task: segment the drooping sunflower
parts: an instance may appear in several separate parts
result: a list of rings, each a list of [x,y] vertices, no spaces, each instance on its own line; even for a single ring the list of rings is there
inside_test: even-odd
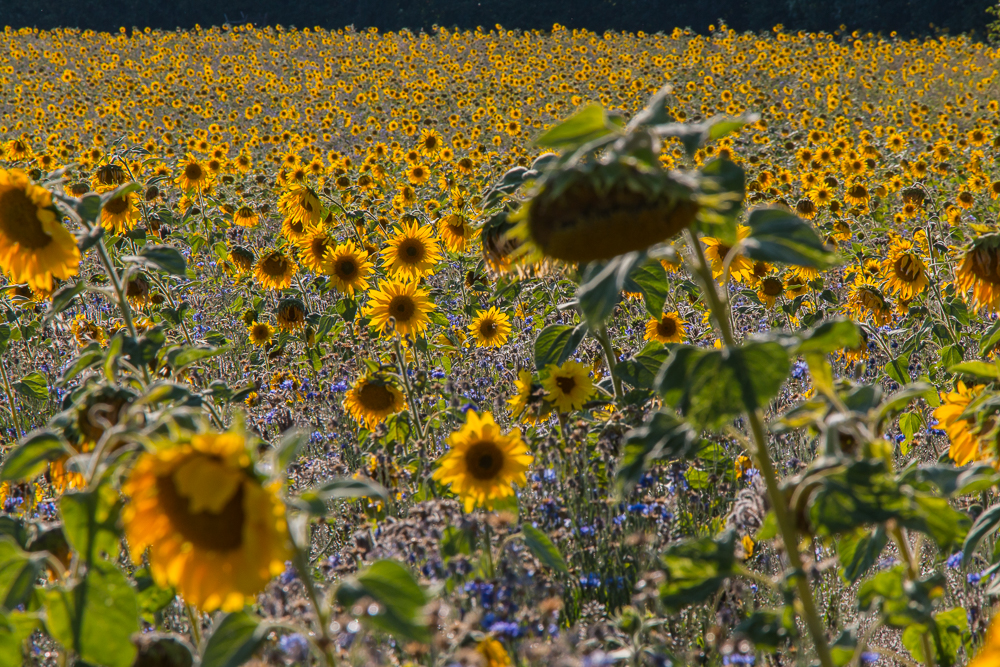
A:
[[[551,414],[551,406],[545,400],[545,391],[541,384],[535,381],[534,377],[529,370],[521,369],[515,382],[516,394],[507,401],[513,417],[531,425],[538,423]]]
[[[198,159],[189,153],[181,166],[181,171],[175,180],[178,185],[183,191],[188,192],[196,190],[202,190],[208,183],[210,175],[206,167],[200,163]]]
[[[326,273],[328,269],[326,261],[327,253],[337,247],[337,238],[324,228],[317,228],[306,235],[297,242],[299,261],[308,269],[316,273]]]
[[[0,267],[14,283],[27,283],[33,291],[51,291],[53,277],[64,280],[78,274],[80,260],[80,253],[73,235],[58,221],[50,192],[32,183],[26,174],[18,170],[7,171],[0,168]]]
[[[994,312],[1000,310],[1000,234],[980,235],[964,253],[961,265],[956,274],[956,282],[959,288],[965,292],[972,290],[974,303],[980,308],[987,308]]]
[[[959,467],[983,457],[982,449],[975,417],[970,419],[962,417],[972,401],[982,393],[983,385],[969,387],[959,380],[953,392],[944,392],[940,393],[941,405],[934,410],[933,416],[942,425],[950,440],[949,456]]]
[[[874,282],[859,275],[850,290],[845,309],[853,315],[859,321],[871,322],[879,326],[885,325],[891,320],[893,313],[893,307],[879,286]]]
[[[568,359],[560,366],[551,365],[548,369],[548,375],[541,382],[547,393],[545,398],[557,409],[561,412],[568,412],[581,409],[594,392],[594,386],[587,367],[583,364],[572,359]]]
[[[724,262],[732,248],[715,237],[703,237],[702,242],[706,245],[705,254],[706,258],[710,260],[714,278],[720,278],[724,272]],[[730,276],[735,280],[742,283],[752,281],[753,275],[754,262],[741,252],[734,256],[729,266]],[[749,236],[751,228],[741,225],[738,229],[738,240],[742,240]]]
[[[139,193],[133,192],[109,199],[101,209],[100,220],[102,226],[108,231],[120,235],[134,228],[142,216],[138,205]]]
[[[181,443],[165,443],[154,451],[141,455],[121,490],[131,499],[123,511],[123,521],[132,559],[139,564],[148,548],[151,576],[162,587],[175,587],[187,602],[206,612],[218,609],[231,612],[241,610],[275,576],[282,572],[291,553],[284,508],[273,486],[265,487],[254,473],[244,436],[236,432],[195,434]]]
[[[353,297],[356,290],[361,291],[369,288],[367,277],[372,273],[374,266],[366,253],[359,249],[350,240],[336,246],[332,251],[328,252],[324,261],[323,273],[329,275],[332,283],[341,292]]]
[[[318,197],[312,189],[306,186],[298,186],[286,192],[279,198],[278,207],[285,217],[285,222],[294,233],[304,233],[306,228],[313,226],[320,222],[322,210]]]
[[[389,416],[401,411],[406,405],[405,398],[399,389],[389,378],[377,374],[362,377],[357,380],[345,396],[343,406],[356,420],[370,430]]]
[[[644,340],[651,340],[663,343],[678,343],[684,340],[685,332],[684,327],[686,323],[680,316],[677,311],[663,313],[660,319],[652,319],[647,322],[645,327],[646,331],[644,336]]]
[[[77,315],[72,321],[70,327],[77,344],[81,347],[85,347],[93,342],[97,342],[101,347],[105,347],[108,341],[107,334],[104,329],[88,319],[82,313]]]
[[[525,472],[534,460],[518,429],[503,434],[488,411],[480,415],[470,409],[466,414],[466,423],[448,438],[449,450],[439,459],[437,468],[433,474],[433,479],[450,486],[452,491],[462,500],[466,512],[470,512],[477,506],[490,510],[495,502],[514,495],[513,484],[526,485]]]
[[[762,279],[758,285],[757,296],[768,308],[773,308],[778,297],[782,296],[785,290],[785,286],[783,282],[780,278],[773,276],[769,276]]]
[[[254,346],[262,347],[268,344],[274,336],[274,327],[266,322],[260,322],[254,321],[248,327],[248,333],[250,341]]]
[[[387,247],[381,251],[383,262],[390,274],[396,279],[416,279],[433,272],[433,268],[441,259],[438,242],[434,239],[430,226],[420,227],[415,221],[403,225],[401,229],[388,243]]]
[[[510,319],[508,315],[493,306],[487,310],[478,312],[472,323],[467,326],[475,339],[478,347],[500,347],[506,342],[511,331]]]
[[[380,287],[368,293],[369,299],[367,314],[371,321],[371,326],[387,336],[392,336],[393,327],[390,318],[395,320],[395,330],[404,335],[414,335],[422,332],[426,327],[429,320],[428,313],[435,308],[426,290],[419,288],[416,282],[410,281],[406,282],[390,280],[384,282]]]
[[[229,249],[228,258],[229,261],[239,274],[245,274],[250,272],[254,266],[254,256],[251,250],[242,246],[234,246]]]
[[[254,209],[249,206],[242,206],[233,213],[233,223],[238,226],[249,228],[256,227],[259,223],[260,219],[258,214]]]
[[[300,300],[295,298],[287,298],[282,300],[278,303],[275,315],[278,327],[286,331],[294,331],[300,329],[306,325],[306,311],[304,303]]]
[[[298,265],[281,250],[273,249],[262,254],[257,261],[254,270],[254,277],[266,288],[277,290],[288,288],[291,284],[292,277],[296,274]]]
[[[457,213],[453,213],[442,218],[438,225],[438,229],[439,235],[447,248],[453,252],[464,252],[468,241],[476,235],[477,231],[472,229],[466,217]]]
[[[884,284],[888,291],[904,301],[910,301],[922,292],[929,284],[926,267],[919,253],[917,244],[913,240],[896,237],[890,247],[889,252],[882,264],[882,270],[884,278]],[[924,238],[922,234],[917,238]]]
[[[133,308],[140,309],[150,304],[152,293],[152,287],[146,275],[139,273],[130,278],[126,286],[125,291],[126,297]]]

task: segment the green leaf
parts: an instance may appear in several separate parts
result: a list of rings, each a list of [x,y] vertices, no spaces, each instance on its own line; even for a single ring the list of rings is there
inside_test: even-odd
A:
[[[365,498],[363,497],[387,498],[388,494],[384,487],[368,478],[343,478],[335,479],[313,489],[303,492],[297,497],[293,497],[290,502],[294,506],[315,515],[325,516],[328,512],[326,503],[332,500]]]
[[[884,369],[887,375],[901,385],[905,385],[910,383],[911,379],[908,372],[909,354],[902,354],[888,363]]]
[[[170,604],[176,598],[176,591],[172,588],[161,588],[155,583],[147,568],[141,568],[133,574],[136,584],[137,598],[143,619],[152,625],[156,625],[156,615]]]
[[[624,288],[627,292],[642,292],[647,312],[654,318],[659,319],[663,313],[667,295],[670,289],[663,266],[657,261],[650,261],[635,268],[626,280]]]
[[[259,618],[245,611],[226,614],[208,639],[201,660],[201,667],[238,667],[246,663],[271,631],[271,625],[261,622]]]
[[[44,570],[45,554],[29,554],[21,548],[10,535],[5,535],[0,538],[0,610],[7,612],[27,602],[35,588],[36,582]]]
[[[534,343],[534,357],[536,369],[541,370],[550,365],[560,365],[572,355],[585,336],[587,331],[586,325],[582,323],[576,326],[554,324],[546,327],[540,332]]]
[[[842,536],[836,541],[836,552],[841,565],[840,574],[847,583],[853,584],[863,577],[877,561],[888,542],[888,537],[884,528],[880,526],[872,531],[860,529]]]
[[[627,493],[631,491],[642,477],[643,473],[657,460],[686,458],[694,453],[700,441],[693,429],[670,410],[664,410],[654,414],[648,422],[626,434],[624,440],[624,451],[616,475],[616,479],[623,492]]]
[[[900,430],[904,437],[901,448],[904,457],[908,452],[915,435],[919,430],[922,424],[923,420],[919,414],[913,413],[906,413],[900,416],[899,421]]]
[[[736,628],[735,632],[744,635],[753,642],[756,649],[764,652],[772,653],[798,636],[793,607],[787,606],[778,610],[762,609],[755,611]]]
[[[273,451],[274,460],[277,472],[283,473],[287,468],[299,455],[303,446],[307,444],[309,440],[309,433],[297,428],[293,428],[283,433],[277,445]]]
[[[27,641],[35,630],[40,628],[41,624],[37,615],[23,612],[13,612],[8,614],[0,614],[0,667],[21,667],[26,664],[30,664],[25,653]]]
[[[959,344],[954,344],[942,348],[938,351],[942,364],[946,369],[958,365],[963,361],[964,355],[963,347]]]
[[[838,350],[856,348],[861,342],[860,330],[854,322],[848,319],[836,318],[824,322],[814,328],[797,334],[799,341],[794,347],[792,354],[807,354],[811,353],[828,354]]]
[[[49,307],[46,313],[46,317],[49,318],[64,311],[73,301],[78,295],[86,291],[87,285],[85,281],[81,280],[74,283],[66,284],[53,293]]]
[[[725,532],[716,540],[709,538],[687,539],[673,545],[661,556],[666,580],[659,589],[660,600],[669,609],[675,611],[691,604],[704,603],[719,589],[727,577],[734,573],[736,532],[731,530]]]
[[[40,401],[46,400],[49,396],[48,381],[45,375],[38,371],[34,371],[13,384],[14,391],[24,397]]]
[[[9,453],[0,468],[0,481],[16,482],[34,477],[43,472],[49,462],[70,456],[76,453],[57,435],[50,431],[40,430],[30,434]]]
[[[337,589],[335,595],[337,602],[349,610],[363,598],[370,598],[376,604],[361,610],[361,621],[401,638],[426,643],[431,637],[422,611],[427,603],[426,595],[408,569],[397,562],[389,560],[380,560],[353,577],[343,581]]]
[[[446,561],[460,554],[469,555],[472,553],[472,542],[470,539],[469,532],[453,525],[450,525],[445,528],[439,543],[442,559]]]
[[[924,637],[930,637],[930,647],[933,654],[934,663],[943,667],[950,667],[957,662],[959,652],[962,648],[969,631],[967,611],[963,608],[958,607],[934,614],[932,624],[920,623],[911,625],[904,630],[901,638],[904,646],[920,664],[930,664],[927,656],[924,655]]]
[[[979,355],[982,357],[986,357],[988,353],[994,350],[1000,342],[1000,319],[991,326],[991,328],[980,338]]]
[[[581,109],[569,118],[549,130],[536,140],[536,145],[549,148],[573,150],[589,142],[603,137],[613,132],[618,132],[617,128],[609,123],[605,112],[601,105],[594,103]]]
[[[552,569],[562,573],[568,573],[568,567],[561,553],[544,532],[527,523],[523,523],[521,527],[525,543],[534,556],[543,564]]]
[[[577,296],[579,307],[591,329],[599,330],[620,301],[622,292],[633,269],[646,259],[645,253],[631,252],[619,256],[607,262],[594,262],[588,265],[583,274],[580,286],[577,291]]]
[[[177,371],[191,364],[221,355],[229,351],[229,346],[220,347],[202,346],[193,347],[191,346],[183,346],[170,350],[167,354],[167,361],[171,368]]]
[[[59,500],[60,512],[63,518],[66,539],[87,565],[106,558],[116,561],[119,552],[120,535],[119,520],[123,503],[119,496],[109,484],[103,483],[92,491],[74,491],[65,493]]]
[[[138,256],[133,255],[125,256],[121,260],[147,266],[161,270],[171,275],[186,276],[186,261],[183,255],[174,247],[163,245],[145,245]]]
[[[906,566],[900,565],[887,570],[880,572],[870,579],[862,583],[857,593],[858,607],[861,611],[876,610],[880,612],[884,623],[891,627],[904,628],[913,623],[929,622],[932,618],[931,612],[936,601],[946,593],[946,579],[942,573],[934,572],[916,582],[908,580]]]
[[[80,660],[106,667],[131,667],[138,651],[130,637],[139,631],[139,612],[136,597],[128,581],[114,564],[99,561],[92,564],[84,578],[68,588],[60,587],[50,589],[43,594],[46,611],[46,626],[51,636],[68,649],[76,652]]]
[[[828,249],[809,223],[782,208],[765,208],[756,209],[750,213],[747,224],[750,228],[750,236],[743,242],[747,255],[754,260],[781,263],[811,268],[826,269],[836,265],[839,261],[838,257]]]
[[[59,385],[64,385],[69,382],[85,369],[94,367],[98,365],[103,361],[105,353],[98,343],[92,343],[88,348],[81,352],[69,366],[60,378],[58,382]]]
[[[671,351],[658,342],[650,341],[641,351],[629,359],[618,363],[613,371],[616,376],[636,388],[649,389],[653,388],[658,373],[663,364],[669,356]]]
[[[966,537],[962,549],[964,562],[971,562],[971,557],[983,539],[990,534],[997,530],[1000,525],[1000,504],[996,504],[981,513],[971,527]]]
[[[981,361],[969,361],[951,366],[947,369],[949,373],[974,376],[991,380],[996,380],[1000,379],[1000,369],[997,365]]]

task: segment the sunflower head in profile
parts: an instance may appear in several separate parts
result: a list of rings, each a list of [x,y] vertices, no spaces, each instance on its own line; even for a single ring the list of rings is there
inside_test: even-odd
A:
[[[137,273],[130,278],[125,289],[125,294],[131,305],[135,308],[140,309],[148,305],[151,301],[152,291],[152,287],[147,276],[142,273]]]
[[[684,340],[685,332],[685,322],[676,310],[671,312],[663,313],[659,319],[651,319],[646,324],[646,332],[643,340],[650,340],[662,343],[678,343]]]
[[[237,209],[233,213],[233,223],[238,226],[249,228],[256,227],[259,223],[260,219],[258,214],[253,208],[244,205]]]
[[[401,230],[388,242],[388,246],[382,250],[383,261],[390,274],[397,278],[408,279],[417,279],[432,272],[434,267],[441,259],[438,242],[433,238],[430,226],[420,227],[415,221],[403,225]]]
[[[358,379],[347,393],[343,404],[348,413],[370,430],[389,416],[402,410],[405,406],[405,398],[394,382],[385,376],[376,374],[364,376]]]
[[[75,424],[80,434],[82,443],[92,445],[101,439],[106,430],[118,424],[127,408],[136,399],[136,394],[127,388],[110,386],[101,386],[84,394],[74,405],[76,420]]]
[[[785,292],[785,286],[782,280],[775,276],[766,276],[758,284],[757,297],[769,308],[773,308],[777,299]]]
[[[248,325],[248,334],[250,342],[255,346],[262,347],[268,344],[273,337],[275,331],[273,326],[266,322],[262,322],[254,321]]]
[[[474,319],[467,327],[476,341],[478,347],[500,347],[508,340],[511,330],[510,317],[494,306],[484,311],[479,311]]]
[[[477,414],[474,410],[468,410],[464,426],[448,438],[449,450],[439,460],[433,478],[437,481],[450,486],[452,491],[463,501],[466,513],[478,506],[490,510],[495,502],[514,495],[513,484],[526,485],[525,473],[534,459],[517,428],[505,435],[495,423],[490,413]]]
[[[250,272],[254,267],[255,258],[251,250],[242,246],[234,246],[230,248],[228,255],[228,260],[238,273],[242,275]]]
[[[278,327],[286,331],[294,331],[300,329],[306,325],[306,311],[304,303],[300,300],[295,298],[287,298],[282,300],[277,304],[276,317]]]
[[[466,250],[467,242],[477,234],[477,230],[473,230],[466,217],[457,213],[453,213],[442,218],[438,224],[438,229],[439,235],[445,245],[450,251],[460,253]]]
[[[366,312],[371,322],[371,326],[387,336],[392,336],[394,330],[402,335],[415,335],[424,331],[429,321],[428,313],[435,308],[426,291],[418,287],[416,283],[390,280],[383,282],[379,288],[369,292],[369,300]]]
[[[176,178],[176,182],[181,189],[186,192],[197,190],[203,190],[209,181],[209,171],[197,158],[190,154],[188,154],[180,166],[180,172]]]
[[[984,389],[984,385],[968,386],[959,380],[953,392],[942,392],[940,396],[940,406],[935,409],[933,414],[948,435],[950,442],[949,456],[958,466],[963,466],[988,454],[979,435],[982,428],[977,422],[975,415],[964,416],[972,402],[977,399]]]
[[[124,168],[117,164],[105,164],[96,168],[93,175],[93,179],[96,186],[115,186],[125,184],[128,180],[128,175]]]
[[[337,240],[328,230],[321,228],[317,228],[304,236],[296,243],[298,250],[299,259],[303,266],[315,273],[325,273],[327,269],[326,260],[327,253],[337,247]]]
[[[529,370],[521,369],[515,382],[516,394],[507,401],[513,417],[527,424],[532,425],[536,424],[548,417],[551,412],[551,406],[545,399],[546,392],[542,385],[537,381]]]
[[[850,290],[847,303],[844,308],[853,315],[857,320],[872,323],[878,326],[886,325],[892,319],[894,308],[882,290],[874,281],[858,276]]]
[[[104,328],[94,323],[81,313],[77,315],[72,321],[70,327],[73,335],[78,345],[82,348],[96,342],[102,347],[106,346],[108,341],[107,334]]]
[[[887,255],[881,266],[885,286],[890,293],[898,296],[901,301],[910,301],[924,291],[929,283],[926,266],[919,252],[919,243],[926,238],[920,229],[912,240],[899,237],[894,238]]]
[[[263,253],[257,261],[254,267],[254,276],[260,284],[266,288],[277,290],[288,288],[291,284],[292,277],[297,273],[297,267],[295,262],[279,249],[272,249]]]
[[[993,233],[978,237],[965,252],[956,275],[956,282],[959,288],[966,292],[972,290],[974,303],[980,308],[987,308],[992,312],[1000,311],[1000,234]]]
[[[66,279],[78,274],[80,260],[80,253],[73,235],[58,221],[50,192],[32,183],[26,174],[18,170],[7,171],[0,168],[0,267],[14,283],[26,283],[33,291],[51,291],[54,278]]]
[[[162,443],[154,450],[141,455],[121,489],[130,500],[123,512],[123,521],[132,559],[139,564],[148,548],[151,575],[160,587],[175,587],[187,602],[206,612],[216,610],[239,611],[275,576],[283,571],[291,552],[284,507],[273,486],[267,486],[256,476],[244,436],[239,432],[207,433],[192,435],[179,442]]]
[[[373,272],[374,266],[365,251],[358,249],[351,240],[338,245],[327,254],[324,260],[323,273],[329,276],[332,283],[339,291],[353,297],[355,292],[367,289],[369,285],[367,278]]]
[[[587,367],[583,364],[572,359],[567,359],[561,366],[549,366],[547,376],[542,381],[542,385],[546,391],[546,400],[554,406],[558,411],[563,413],[581,409],[594,392],[594,386]]]

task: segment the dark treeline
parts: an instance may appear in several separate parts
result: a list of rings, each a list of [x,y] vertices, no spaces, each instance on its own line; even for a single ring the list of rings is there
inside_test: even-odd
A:
[[[788,30],[836,31],[842,24],[853,30],[887,33],[894,31],[903,36],[935,34],[943,29],[953,33],[973,31],[982,37],[991,18],[984,10],[997,0],[761,0],[499,0],[334,0],[292,3],[281,0],[170,0],[164,3],[147,0],[0,0],[0,26],[42,28],[66,27],[110,31],[135,26],[168,29],[250,22],[265,25],[336,28],[352,25],[359,29],[374,26],[381,30],[424,29],[437,25],[470,29],[479,26],[488,29],[499,23],[506,28],[549,29],[556,22],[571,28],[657,32],[685,26],[701,32],[722,17],[735,30],[766,30],[781,22]]]

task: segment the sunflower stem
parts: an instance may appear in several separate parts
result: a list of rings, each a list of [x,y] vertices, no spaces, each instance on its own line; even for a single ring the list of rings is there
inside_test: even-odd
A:
[[[111,259],[103,240],[99,240],[95,245],[104,268],[111,281],[118,300],[118,305],[130,335],[136,340],[138,336],[134,323],[131,310],[126,297],[124,288]],[[147,364],[141,364],[144,380],[148,384],[150,379]]]
[[[5,393],[7,397],[11,415],[19,441],[25,435],[17,412],[17,408],[6,370],[6,365],[3,360],[2,355],[0,355],[0,378],[2,378]]]
[[[954,330],[945,309],[938,285],[937,276],[937,258],[934,250],[933,239],[931,235],[931,227],[929,219],[926,228],[928,250],[931,258],[931,266],[934,267],[934,274],[929,282],[937,302],[941,311],[941,318],[946,328],[953,343],[959,343],[959,339]]]
[[[614,392],[614,396],[616,400],[620,399],[622,395],[621,379],[613,373],[616,361],[614,350],[610,341],[606,326],[602,326],[599,331],[594,333],[595,337],[601,344],[612,380]]]
[[[761,475],[765,481],[769,498],[776,518],[794,579],[795,587],[802,607],[801,613],[813,640],[816,652],[822,667],[834,667],[823,623],[815,603],[809,581],[804,571],[802,559],[798,545],[798,533],[788,511],[787,502],[781,489],[769,451],[761,410],[748,410],[746,414],[753,438],[756,458]],[[736,347],[730,326],[729,313],[717,294],[715,281],[706,260],[696,233],[689,228],[687,233],[695,260],[694,270],[701,282],[726,348]]]
[[[195,645],[200,651],[201,645],[200,614],[193,608],[191,604],[186,602],[185,607],[190,626],[191,626],[191,634]]]
[[[912,581],[918,580],[920,575],[920,565],[910,546],[905,530],[894,521],[890,528],[889,532],[897,546],[903,561],[907,568],[908,578]],[[929,667],[936,667],[929,633],[921,633],[921,647],[924,654],[924,666]]]
[[[319,600],[319,595],[312,577],[310,564],[308,555],[298,543],[293,540],[295,565],[298,574],[306,589],[307,594],[315,612],[317,619],[321,641],[321,646],[328,667],[336,666],[336,660],[330,649],[334,642],[329,636],[327,627],[328,623],[328,616]],[[307,526],[306,535],[310,532]]]
[[[406,390],[407,398],[413,416],[413,420],[416,427],[418,439],[423,440],[423,430],[419,414],[418,414],[416,401],[412,394],[412,390],[407,373],[407,368],[401,347],[400,338],[397,334],[394,339],[394,346],[399,374]]]

